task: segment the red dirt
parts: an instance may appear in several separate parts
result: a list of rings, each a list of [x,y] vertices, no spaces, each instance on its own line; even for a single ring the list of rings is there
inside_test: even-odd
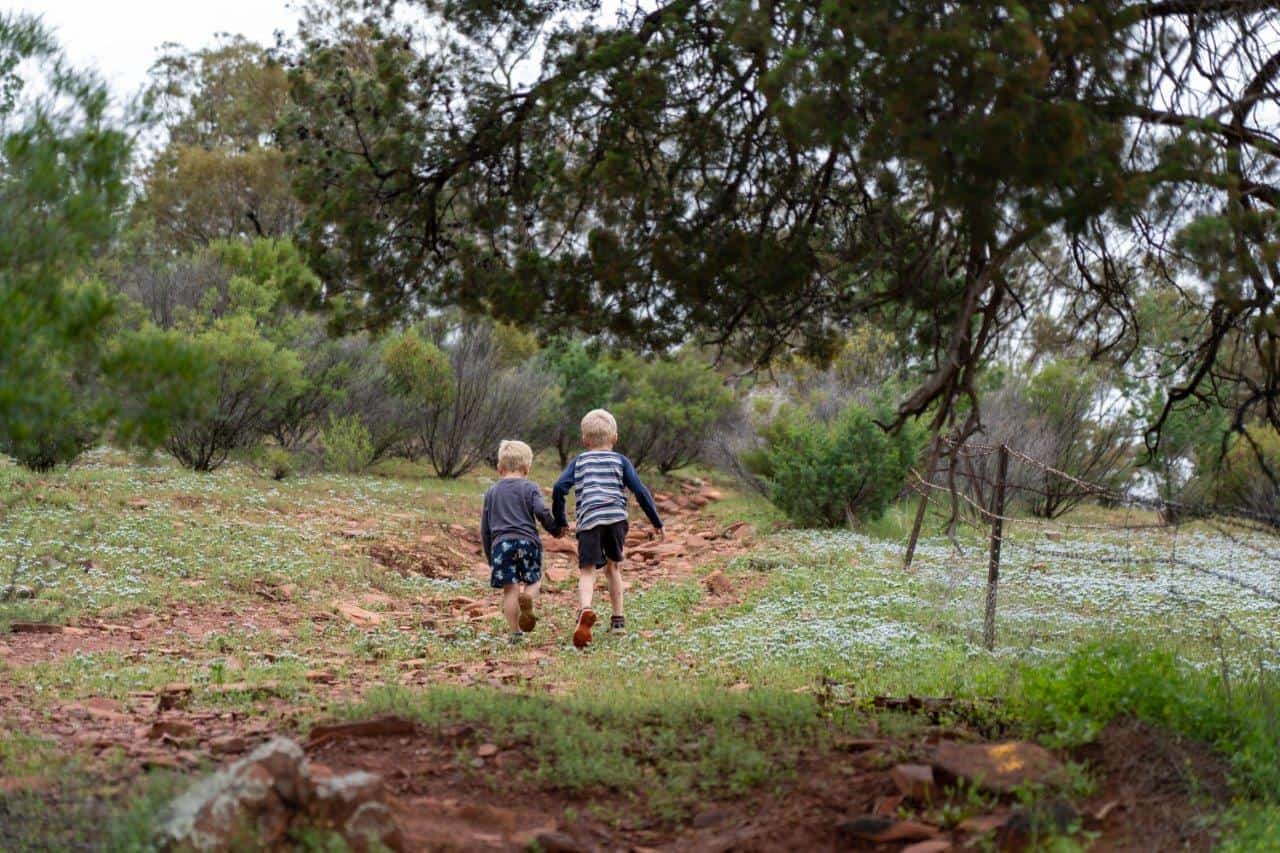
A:
[[[284,639],[295,636],[299,623],[345,619],[362,627],[393,624],[408,632],[433,631],[445,636],[463,626],[479,628],[501,615],[495,594],[472,598],[455,595],[399,600],[375,591],[345,593],[331,600],[313,597],[302,603],[295,587],[264,584],[254,590],[261,600],[238,601],[232,606],[177,605],[158,614],[142,610],[108,621],[85,618],[54,633],[15,633],[0,635],[0,665],[19,668],[57,661],[76,653],[118,652],[136,660],[155,653],[198,660],[222,656],[232,668],[238,661],[207,649],[208,637],[238,628],[270,632]],[[210,743],[246,735],[251,743],[268,732],[256,725],[246,732],[243,718],[212,714],[184,715],[180,707],[166,711],[194,724],[196,733],[181,743],[149,740],[139,735],[156,721],[155,696],[139,695],[119,704],[113,714],[87,714],[84,708],[93,698],[35,712],[23,688],[0,682],[0,722],[24,730],[35,729],[96,751],[117,745],[142,762],[190,764],[209,752]],[[623,570],[626,589],[686,579],[695,573],[695,563],[745,552],[751,547],[752,531],[738,524],[722,530],[695,502],[714,490],[689,482],[678,496],[656,493],[667,525],[667,540],[657,543],[647,525],[638,525],[627,539],[632,558]],[[426,523],[413,540],[393,539],[362,543],[370,533],[368,520],[344,515],[333,519],[333,536],[341,545],[365,550],[375,562],[399,572],[449,578],[488,577],[477,529],[456,524]],[[505,686],[527,681],[538,672],[537,662],[568,641],[569,619],[542,619],[529,645],[499,660],[426,666],[426,660],[403,661],[401,682],[407,685],[445,682]],[[545,537],[545,579],[538,614],[571,615],[576,609],[576,559],[573,537],[557,540]],[[368,685],[382,683],[381,661],[328,658],[314,661],[315,666],[352,667],[369,672],[338,680],[317,669],[309,701],[313,707],[331,699],[356,699]],[[256,696],[258,713],[271,717],[274,726],[295,716],[299,710],[272,696],[269,688]],[[176,505],[187,506],[197,499],[177,495]],[[235,684],[234,668],[226,676]]]
[[[1204,745],[1136,720],[1115,721],[1101,732],[1095,742],[1078,750],[1076,758],[1097,767],[1102,788],[1083,810],[1088,815],[1103,815],[1103,820],[1090,820],[1090,827],[1101,832],[1097,849],[1120,851],[1179,850],[1211,850],[1218,838],[1210,820],[1205,820],[1221,813],[1230,801],[1227,763]]]

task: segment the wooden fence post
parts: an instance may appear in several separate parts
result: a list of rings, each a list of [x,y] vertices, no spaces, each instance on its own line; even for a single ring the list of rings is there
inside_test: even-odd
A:
[[[998,477],[995,489],[990,549],[990,558],[986,594],[984,625],[984,645],[989,650],[993,650],[995,643],[995,626],[1001,547],[1002,543],[1005,493],[1009,456],[1007,445],[1003,444],[999,447]]]
[[[938,459],[940,455],[942,439],[940,434],[936,433],[926,469],[926,475],[908,543],[905,554],[903,567],[904,571],[910,571],[918,540],[927,509],[930,489],[928,484],[931,482]]]

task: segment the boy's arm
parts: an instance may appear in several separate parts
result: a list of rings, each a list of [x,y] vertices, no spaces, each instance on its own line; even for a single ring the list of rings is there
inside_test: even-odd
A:
[[[554,485],[552,499],[552,507],[553,521],[557,531],[562,530],[568,525],[565,507],[565,498],[574,484],[577,458],[575,458],[566,468]]]
[[[654,527],[660,531],[663,527],[663,523],[650,493],[641,481],[632,463],[627,457],[622,456],[624,485],[634,493],[640,507]]]
[[[548,508],[544,500],[540,489],[532,482],[527,492],[527,507],[536,520],[541,523],[548,533],[556,535],[561,529],[556,526],[552,512]]]
[[[486,492],[484,498],[481,523],[481,536],[484,553],[487,562],[491,560],[492,533],[490,522],[490,493]]]

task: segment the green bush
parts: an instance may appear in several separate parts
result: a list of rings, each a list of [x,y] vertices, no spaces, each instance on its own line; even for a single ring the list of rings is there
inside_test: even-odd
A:
[[[876,520],[902,491],[907,476],[921,449],[921,432],[911,424],[894,434],[887,433],[875,422],[870,409],[851,403],[832,423],[824,423],[802,408],[787,408],[760,431],[764,446],[743,459],[749,471],[763,478],[770,498],[796,525],[834,527],[850,523],[855,519]]]
[[[1242,510],[1273,518],[1280,517],[1280,488],[1276,485],[1280,477],[1280,433],[1270,427],[1252,427],[1244,434],[1234,434],[1213,483],[1213,499],[1219,507],[1226,510]]]
[[[254,461],[263,474],[274,480],[280,481],[292,476],[297,472],[297,460],[294,454],[285,448],[277,445],[273,445],[262,448]]]
[[[557,403],[546,413],[545,422],[538,431],[544,438],[544,442],[556,448],[562,466],[566,465],[573,452],[580,444],[580,420],[586,412],[606,406],[610,403],[618,378],[615,372],[605,360],[599,358],[580,341],[560,338],[553,341],[540,355],[543,368],[557,379],[560,393]]]
[[[624,356],[613,361],[610,366],[619,377],[612,411],[619,422],[619,449],[626,453],[637,467],[651,466],[665,473],[698,461],[709,437],[735,410],[736,398],[721,376],[708,365],[693,356],[684,356],[646,361],[634,356]]]
[[[374,445],[368,428],[355,416],[336,417],[331,415],[327,426],[322,430],[321,437],[325,470],[347,473],[358,473],[366,469],[375,459]]]
[[[298,355],[265,339],[249,316],[241,314],[218,321],[192,338],[209,372],[196,395],[198,402],[190,414],[174,422],[164,447],[183,465],[196,471],[210,471],[224,463],[232,451],[251,447],[270,431],[282,406],[294,395],[302,383],[302,367]]]

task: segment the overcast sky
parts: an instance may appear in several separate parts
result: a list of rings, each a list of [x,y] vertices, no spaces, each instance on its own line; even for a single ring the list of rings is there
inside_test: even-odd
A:
[[[54,30],[74,65],[96,67],[119,95],[133,94],[144,85],[148,68],[157,57],[162,43],[175,42],[191,48],[209,45],[217,32],[239,33],[259,42],[271,42],[277,29],[292,35],[298,16],[294,9],[300,0],[10,0],[4,4],[7,10],[22,11],[38,15]]]

